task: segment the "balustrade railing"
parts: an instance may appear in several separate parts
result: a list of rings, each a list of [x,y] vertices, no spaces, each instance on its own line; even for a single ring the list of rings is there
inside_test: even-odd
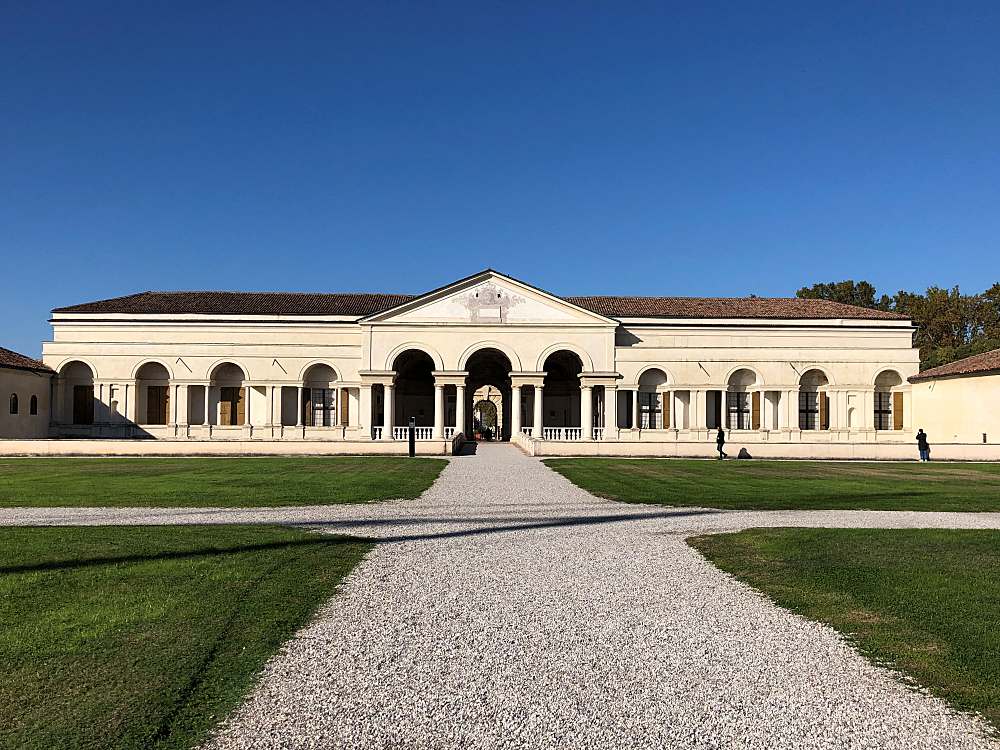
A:
[[[382,434],[383,428],[381,427],[372,427],[372,440],[382,440]]]
[[[415,427],[415,440],[428,440],[432,439],[433,433],[433,427]],[[393,426],[393,440],[399,440],[403,441],[408,440],[408,426]]]
[[[592,440],[603,440],[604,436],[604,427],[594,427],[592,433]]]
[[[445,439],[451,440],[455,437],[456,431],[456,427],[449,427],[445,426],[444,429],[444,435]]]
[[[521,429],[521,433],[526,436],[531,438],[533,431],[533,426],[523,426]]]
[[[564,441],[575,441],[581,439],[583,432],[582,428],[576,427],[543,427],[543,440]]]

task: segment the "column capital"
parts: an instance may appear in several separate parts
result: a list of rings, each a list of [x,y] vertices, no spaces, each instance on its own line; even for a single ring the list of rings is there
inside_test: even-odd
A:
[[[456,385],[454,386],[466,385],[466,380],[468,376],[468,371],[432,371],[432,375],[434,379],[435,386]]]
[[[358,372],[362,385],[374,385],[378,384],[387,385],[392,385],[396,375],[395,371],[389,370],[366,370]]]
[[[530,385],[537,387],[543,387],[546,374],[544,371],[513,371],[509,374],[512,386],[516,385],[521,387]]]
[[[584,372],[579,374],[581,385],[594,386],[601,385],[606,386],[617,387],[618,383],[623,377],[617,372]]]

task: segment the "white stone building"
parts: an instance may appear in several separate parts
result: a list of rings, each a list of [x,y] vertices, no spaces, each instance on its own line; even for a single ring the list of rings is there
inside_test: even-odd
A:
[[[50,410],[49,403],[51,382],[54,372],[41,362],[0,346],[0,395],[4,401],[0,409],[0,438],[29,439],[43,439],[48,437],[50,428]]]
[[[934,446],[945,445],[945,456],[950,452],[947,446],[964,444],[977,447],[978,452],[984,457],[1000,458],[1000,348],[927,370],[910,378],[916,407],[914,414],[914,427],[925,429],[932,443],[932,456],[938,457],[940,452]]]
[[[415,419],[421,452],[446,453],[453,435],[470,432],[474,392],[488,385],[500,393],[502,435],[535,454],[707,455],[721,421],[731,446],[764,456],[904,457],[912,445],[910,377],[919,371],[911,321],[897,315],[819,300],[747,298],[560,297],[488,269],[422,295],[219,292],[149,292],[53,310],[53,340],[43,344],[43,360],[55,373],[50,434],[54,437],[160,439],[155,449],[136,442],[135,452],[391,452],[403,450],[404,425]]]

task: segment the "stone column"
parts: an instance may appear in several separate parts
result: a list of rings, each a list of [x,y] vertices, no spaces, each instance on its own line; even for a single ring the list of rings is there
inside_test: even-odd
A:
[[[177,423],[182,426],[187,426],[189,423],[190,386],[186,384],[178,386],[177,413]]]
[[[605,440],[617,434],[617,388],[614,386],[609,386],[605,385],[604,389],[605,435]]]
[[[640,426],[641,422],[638,405],[638,388],[632,390],[632,414],[630,428],[635,429]]]
[[[703,411],[703,391],[692,388],[687,392],[689,393],[688,404],[689,411],[688,422],[688,428],[692,430],[701,429],[702,427],[701,423],[704,418],[699,416]]]
[[[582,385],[580,389],[581,395],[581,416],[582,440],[593,440],[593,413],[592,386],[588,385]]]
[[[134,394],[135,389],[131,383],[123,383],[123,397],[122,414],[127,422],[135,423],[133,401],[135,397]],[[66,389],[62,388],[61,391]]]
[[[362,431],[362,437],[366,434],[368,439],[371,439],[373,423],[372,414],[372,385],[364,382],[359,389],[358,424]]]
[[[536,438],[541,438],[543,429],[543,395],[544,387],[541,385],[534,385],[533,425],[532,436]]]
[[[433,438],[438,439],[443,439],[444,435],[444,385],[435,383],[434,388],[434,407],[433,430]]]
[[[296,427],[303,427],[304,395],[304,387],[300,385],[297,388],[297,402],[296,423]]]
[[[465,432],[465,413],[466,387],[464,383],[456,384],[456,403],[455,422],[456,434]]]
[[[790,389],[785,392],[787,402],[784,410],[786,417],[786,427],[790,430],[795,430],[799,429],[798,414],[798,389]]]
[[[252,386],[249,384],[245,384],[245,401],[246,401],[244,410],[245,422],[244,426],[248,426],[252,425],[251,411],[252,391]]]
[[[274,411],[275,401],[274,397],[275,389],[275,385],[267,385],[265,388],[265,395],[267,403],[265,427],[274,427]]]
[[[210,419],[211,386],[207,383],[204,387],[204,426],[207,427],[211,424]]]
[[[384,384],[384,404],[383,429],[382,440],[393,440],[392,436],[394,417],[394,384]]]
[[[172,384],[167,385],[169,402],[168,403],[168,411],[166,416],[167,426],[176,426],[177,422],[178,400],[178,396],[179,386]]]
[[[512,439],[521,433],[521,385],[513,385],[511,391],[511,437]]]

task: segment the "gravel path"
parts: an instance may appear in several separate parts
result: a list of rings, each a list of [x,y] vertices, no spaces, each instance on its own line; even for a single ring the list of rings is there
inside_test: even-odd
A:
[[[909,513],[850,511],[726,512],[627,505],[599,500],[508,445],[485,445],[476,456],[453,459],[436,484],[418,500],[374,505],[283,509],[0,509],[0,523],[296,523],[375,537],[383,541],[347,579],[339,595],[270,662],[256,691],[222,728],[210,746],[222,748],[997,748],[978,720],[951,712],[943,703],[904,686],[892,673],[873,665],[846,645],[834,630],[790,614],[707,563],[683,541],[691,533],[761,526],[948,527],[999,528],[1000,514]]]

